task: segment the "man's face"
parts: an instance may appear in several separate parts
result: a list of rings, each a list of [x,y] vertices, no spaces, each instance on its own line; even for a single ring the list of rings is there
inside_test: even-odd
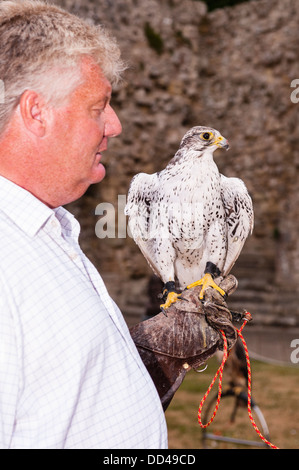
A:
[[[111,93],[111,85],[102,73],[100,67],[90,60],[82,61],[82,82],[71,95],[66,105],[52,109],[52,118],[49,133],[44,142],[48,150],[45,154],[44,160],[47,165],[47,177],[49,190],[52,196],[51,202],[47,201],[53,207],[71,202],[82,196],[90,184],[99,182],[105,177],[105,169],[101,163],[101,153],[107,149],[108,138],[119,135],[121,131],[121,125],[119,120],[110,105]]]

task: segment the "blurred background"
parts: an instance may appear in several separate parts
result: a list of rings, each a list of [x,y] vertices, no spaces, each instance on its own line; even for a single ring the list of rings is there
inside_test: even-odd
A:
[[[184,133],[194,125],[206,125],[218,129],[230,142],[230,152],[215,152],[215,161],[223,175],[242,177],[251,194],[255,212],[255,228],[233,270],[239,281],[239,287],[228,303],[234,309],[248,309],[255,319],[247,328],[247,339],[253,358],[278,364],[286,371],[290,366],[292,375],[299,358],[290,342],[299,337],[299,181],[299,104],[292,98],[292,82],[299,78],[299,3],[292,0],[206,1],[182,0],[51,0],[91,22],[105,24],[118,40],[128,68],[122,83],[115,88],[112,103],[122,122],[123,134],[111,142],[103,158],[108,174],[101,184],[91,187],[83,198],[68,207],[78,218],[82,227],[81,246],[100,272],[111,295],[120,307],[129,325],[136,323],[143,317],[151,300],[148,293],[151,271],[133,240],[127,236],[117,236],[118,223],[123,222],[123,205],[119,204],[119,195],[126,196],[132,176],[139,172],[155,172],[164,168],[177,149]],[[94,230],[99,219],[95,209],[101,202],[109,202],[115,209],[116,237],[99,239]],[[293,381],[299,386],[297,369]],[[293,434],[298,441],[296,424]]]

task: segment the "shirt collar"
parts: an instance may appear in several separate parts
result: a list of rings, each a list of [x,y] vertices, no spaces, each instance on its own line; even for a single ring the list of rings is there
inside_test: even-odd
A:
[[[3,212],[9,218],[22,230],[31,237],[34,237],[47,222],[52,217],[56,217],[60,223],[63,231],[71,235],[73,229],[75,226],[75,232],[78,232],[78,223],[73,216],[65,208],[61,207],[54,209],[50,208],[26,190],[0,175],[0,199],[1,203],[0,208],[0,212]],[[75,222],[71,222],[73,218]],[[78,233],[73,234],[77,236]]]
[[[54,208],[54,212],[56,217],[60,223],[63,234],[67,236],[68,237],[72,237],[77,240],[79,236],[80,232],[80,225],[76,218],[75,218],[73,214],[72,214],[63,207],[61,206],[55,209]]]

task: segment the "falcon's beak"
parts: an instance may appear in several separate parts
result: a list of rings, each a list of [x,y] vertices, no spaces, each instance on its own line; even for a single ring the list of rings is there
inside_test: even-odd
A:
[[[229,149],[229,145],[228,140],[221,136],[219,136],[213,143],[213,145],[217,145],[217,147],[221,148],[225,148],[223,149],[227,150]]]

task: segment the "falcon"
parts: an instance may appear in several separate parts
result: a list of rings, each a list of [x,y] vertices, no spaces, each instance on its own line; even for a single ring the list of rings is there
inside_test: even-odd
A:
[[[213,159],[213,152],[219,148],[229,150],[229,143],[217,130],[207,127],[197,126],[190,129],[183,137],[178,151],[163,170],[153,174],[140,173],[134,176],[130,184],[125,212],[129,217],[128,225],[131,235],[154,272],[164,282],[163,298],[165,303],[160,308],[165,311],[172,303],[181,298],[182,290],[201,285],[200,299],[203,299],[207,288],[212,287],[225,296],[225,292],[213,280],[219,276],[225,276],[230,272],[240,253],[247,238],[253,231],[253,212],[252,201],[242,180],[234,177],[226,177],[220,173]]]

